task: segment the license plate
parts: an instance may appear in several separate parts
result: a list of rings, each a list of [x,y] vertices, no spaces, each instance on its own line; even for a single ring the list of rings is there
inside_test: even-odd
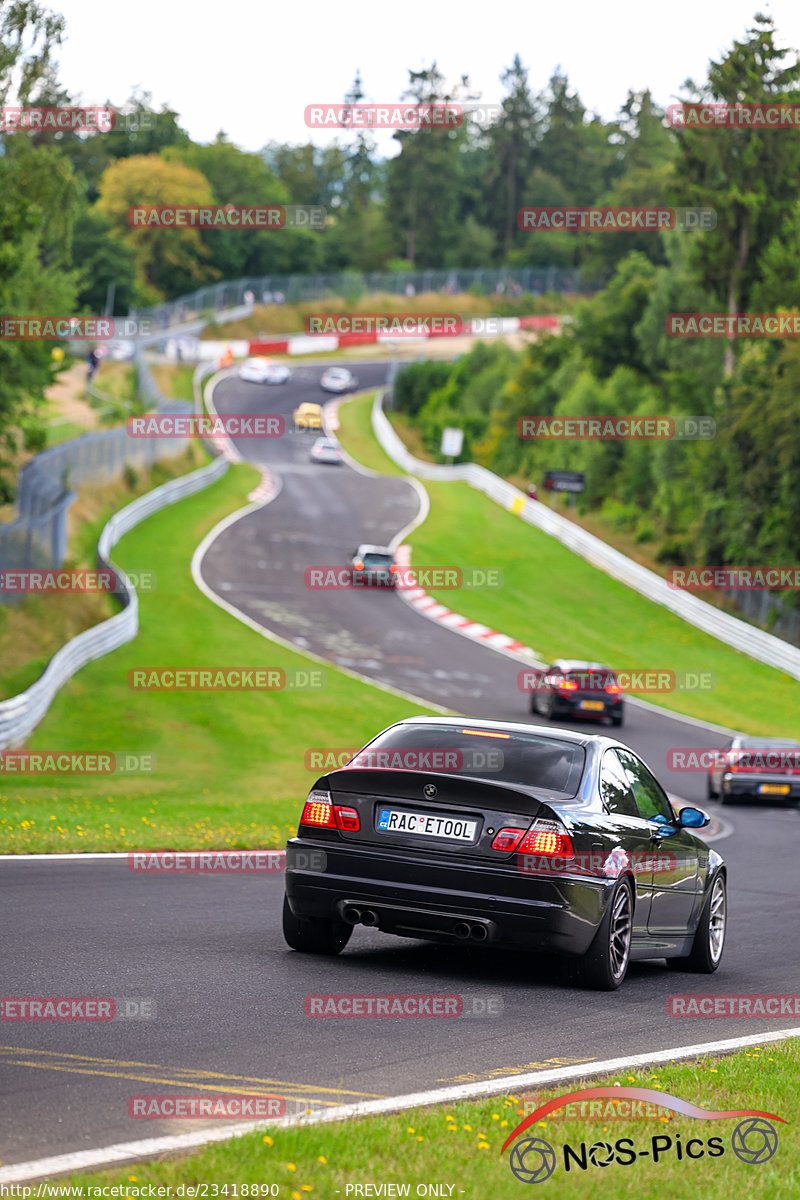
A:
[[[584,700],[579,702],[579,708],[583,710],[596,711],[603,711],[605,706],[602,701],[590,701]]]
[[[383,832],[406,833],[436,837],[456,841],[470,842],[474,840],[477,827],[477,821],[430,814],[417,813],[395,809],[380,809],[378,815],[377,828]]]
[[[790,784],[761,783],[758,788],[759,794],[782,795],[788,795],[790,792]]]

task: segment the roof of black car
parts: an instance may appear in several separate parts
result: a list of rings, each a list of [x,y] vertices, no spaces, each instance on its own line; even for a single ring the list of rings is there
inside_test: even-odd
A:
[[[403,719],[395,724],[405,725],[412,724],[439,725],[445,728],[469,728],[482,730],[529,735],[533,734],[562,741],[567,740],[583,746],[592,743],[611,742],[618,744],[616,740],[601,734],[580,732],[558,727],[548,727],[522,722],[510,722],[490,720],[477,720],[467,717],[435,717],[416,716]]]

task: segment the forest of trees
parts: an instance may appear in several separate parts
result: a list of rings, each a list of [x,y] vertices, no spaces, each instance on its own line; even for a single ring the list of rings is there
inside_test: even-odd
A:
[[[603,200],[711,206],[718,214],[714,232],[639,234],[639,244],[626,247],[604,289],[580,303],[565,330],[516,354],[503,345],[478,345],[454,365],[421,363],[401,373],[396,390],[397,407],[416,423],[430,452],[438,451],[442,427],[457,424],[465,430],[463,458],[475,460],[502,474],[540,481],[546,469],[567,468],[586,472],[587,486],[579,507],[596,511],[641,543],[652,542],[658,561],[790,565],[800,561],[800,346],[795,339],[671,339],[665,329],[669,313],[797,312],[800,308],[800,140],[795,136],[750,130],[682,131],[667,162],[660,151],[665,135],[646,123],[649,148],[633,146],[629,158],[637,164]],[[686,85],[692,98],[706,102],[800,102],[798,60],[776,47],[772,23],[759,17],[747,37],[711,66],[705,86]],[[530,415],[708,415],[716,422],[716,437],[701,441],[523,441],[516,434],[518,417]],[[576,236],[610,240],[622,248],[618,233]]]

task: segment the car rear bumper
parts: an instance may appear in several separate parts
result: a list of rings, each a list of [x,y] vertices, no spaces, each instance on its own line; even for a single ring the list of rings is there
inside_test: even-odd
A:
[[[566,716],[577,718],[584,717],[588,719],[601,719],[605,717],[618,717],[622,714],[624,706],[623,701],[616,699],[593,699],[587,702],[602,705],[602,708],[587,709],[580,706],[587,701],[583,698],[574,699],[558,697],[553,704],[553,711],[555,715]]]
[[[613,891],[615,880],[569,876],[539,876],[517,870],[516,865],[506,863],[488,872],[485,864],[428,857],[415,846],[413,858],[373,847],[356,849],[343,843],[295,838],[287,842],[286,892],[292,912],[298,917],[344,918],[347,907],[367,911],[376,918],[365,923],[402,936],[440,940],[468,940],[571,955],[582,954],[588,949]],[[309,850],[324,850],[326,870],[308,870]],[[466,936],[457,926],[468,924]]]
[[[728,779],[723,778],[721,785],[723,795],[730,796],[744,795],[753,796],[763,795],[767,797],[794,799],[800,800],[800,776],[786,776],[755,773],[735,773]],[[788,786],[789,791],[782,793],[766,793],[759,790],[761,785],[774,786]]]

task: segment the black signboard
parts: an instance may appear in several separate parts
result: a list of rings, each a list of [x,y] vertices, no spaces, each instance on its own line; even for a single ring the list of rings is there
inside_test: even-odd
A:
[[[546,472],[544,483],[544,488],[549,491],[577,493],[582,493],[585,489],[585,474],[580,472],[574,472],[563,470],[551,470]]]

